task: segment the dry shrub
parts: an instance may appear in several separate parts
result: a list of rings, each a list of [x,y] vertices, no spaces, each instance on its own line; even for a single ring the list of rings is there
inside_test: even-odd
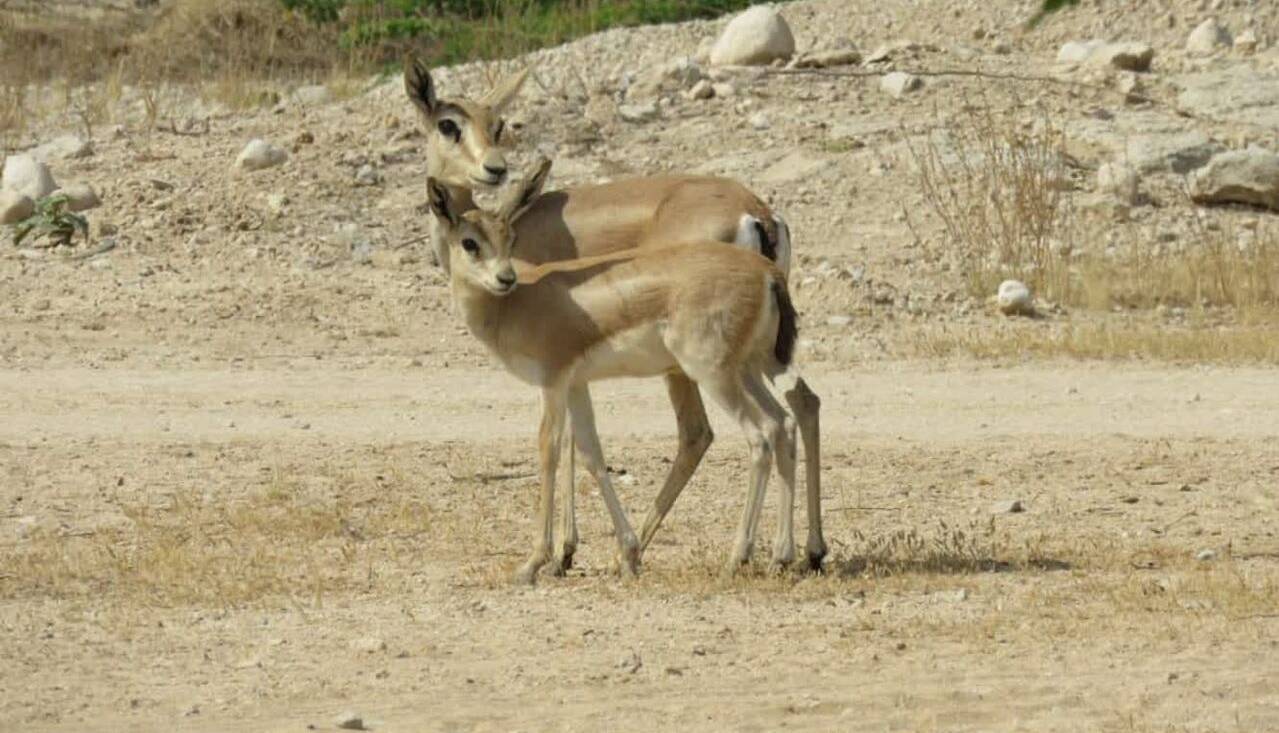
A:
[[[1059,301],[1069,300],[1071,281],[1062,253],[1069,251],[1074,231],[1074,214],[1064,134],[1047,124],[1028,127],[995,115],[991,104],[966,104],[958,119],[944,121],[934,133],[915,141],[906,135],[906,143],[915,165],[917,181],[927,204],[943,223],[950,245],[957,248],[969,290],[982,298],[993,293],[1002,279],[1013,278],[1025,281],[1035,291]]]

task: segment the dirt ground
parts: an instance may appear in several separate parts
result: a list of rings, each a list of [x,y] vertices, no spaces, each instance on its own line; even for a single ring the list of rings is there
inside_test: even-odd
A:
[[[424,237],[422,140],[397,79],[378,79],[317,106],[286,101],[274,108],[232,112],[175,90],[162,96],[159,128],[144,129],[135,92],[125,90],[117,117],[96,127],[93,156],[52,164],[58,180],[92,182],[104,203],[89,214],[96,239],[115,247],[82,259],[4,244],[0,259],[0,731],[329,731],[351,710],[373,731],[679,730],[1020,731],[1279,731],[1279,394],[1273,368],[1171,362],[935,359],[913,345],[939,334],[1047,333],[1079,323],[1185,326],[1173,313],[1046,308],[1042,319],[1005,319],[967,290],[948,244],[914,184],[903,140],[947,123],[971,98],[1076,132],[1080,199],[1093,195],[1095,168],[1136,140],[1176,146],[1202,132],[1223,146],[1270,140],[1255,123],[1279,112],[1279,101],[1239,75],[1279,70],[1274,8],[1236,2],[1218,13],[1233,29],[1252,24],[1263,42],[1255,57],[1185,58],[1184,36],[1206,16],[1201,3],[1161,3],[1157,24],[1128,7],[1086,5],[1029,34],[1013,30],[1032,3],[859,3],[815,0],[784,5],[802,49],[838,30],[865,50],[905,37],[921,41],[886,67],[1056,73],[1070,83],[1019,86],[931,76],[913,98],[891,99],[870,80],[733,74],[738,96],[701,102],[674,94],[656,121],[630,125],[616,117],[619,77],[694,51],[722,22],[613,32],[535,55],[539,78],[515,110],[524,154],[539,145],[556,156],[554,187],[637,172],[692,169],[740,177],[786,214],[795,232],[793,287],[802,325],[798,355],[823,403],[825,511],[832,556],[824,576],[772,575],[765,568],[776,508],[770,491],[756,564],[735,580],[719,576],[746,491],[745,441],[712,407],[717,440],[647,553],[639,580],[623,583],[607,571],[613,545],[601,500],[585,476],[576,481],[583,542],[573,572],[518,589],[507,581],[532,538],[537,395],[500,371],[457,321]],[[641,521],[675,453],[674,423],[660,384],[617,381],[594,390],[605,450],[633,524]],[[1187,241],[1192,220],[1251,231],[1276,226],[1273,212],[1195,208],[1178,195],[1181,174],[1152,167],[1140,183],[1149,200],[1100,223],[1109,241]],[[1110,71],[1055,69],[1060,42],[1098,35],[1147,40],[1158,48],[1145,88],[1161,100],[1208,87],[1239,104],[1212,110],[1126,105]],[[253,136],[291,149],[286,165],[249,176],[226,172],[237,151]],[[477,66],[439,74],[445,97],[485,77]],[[74,127],[71,109],[18,148]],[[356,186],[355,170],[374,166],[381,183]]]
[[[528,390],[494,370],[352,369],[320,365],[183,370],[74,368],[0,372],[6,556],[21,555],[24,541],[64,553],[61,570],[10,567],[21,590],[0,604],[4,730],[302,730],[356,709],[374,730],[572,730],[651,726],[697,730],[1269,730],[1279,726],[1277,507],[1279,404],[1269,371],[1036,365],[1007,370],[898,364],[812,374],[825,397],[827,516],[836,559],[826,577],[769,577],[762,568],[732,582],[717,577],[746,484],[742,441],[720,415],[713,415],[720,438],[651,549],[640,581],[623,585],[605,570],[612,542],[601,504],[580,480],[584,540],[578,572],[524,590],[504,581],[526,545],[534,484],[530,435],[538,405]],[[629,509],[638,517],[652,496],[672,449],[670,417],[656,384],[608,384],[598,393],[603,433]],[[318,532],[286,521],[258,532],[189,504],[267,506],[278,500],[298,509],[345,502],[342,527]],[[162,558],[130,546],[165,540],[155,525],[136,537],[140,507],[209,532],[188,542],[244,542],[223,552],[168,546]],[[883,537],[914,531],[929,546],[879,557]],[[312,565],[292,578],[244,556]],[[87,549],[101,545],[136,557],[128,570]],[[992,515],[994,503],[1021,499],[1025,513]],[[943,525],[975,535],[957,541]]]

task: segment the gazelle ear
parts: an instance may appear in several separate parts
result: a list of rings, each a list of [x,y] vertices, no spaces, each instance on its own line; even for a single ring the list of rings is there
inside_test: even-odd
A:
[[[531,70],[531,66],[525,68],[506,77],[500,81],[480,99],[480,103],[488,107],[495,113],[500,113],[516,96],[525,82]]]
[[[427,182],[429,205],[432,212],[435,216],[447,222],[451,226],[456,226],[458,222],[456,214],[453,210],[452,198],[447,188],[432,176]]]
[[[523,181],[521,185],[513,189],[512,193],[504,203],[501,209],[505,219],[509,223],[515,222],[529,209],[543,189],[550,172],[552,161],[547,158],[542,158],[538,164],[533,174]]]
[[[436,95],[434,84],[428,69],[419,59],[412,57],[406,57],[404,70],[405,88],[408,97],[421,112],[428,116],[432,115],[438,106],[438,99]]]

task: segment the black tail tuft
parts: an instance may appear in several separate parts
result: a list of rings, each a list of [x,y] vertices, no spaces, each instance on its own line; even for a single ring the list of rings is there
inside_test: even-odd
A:
[[[792,360],[794,348],[797,337],[797,315],[784,284],[775,280],[772,285],[772,291],[775,298],[779,314],[778,332],[775,344],[774,353],[779,364],[785,367],[789,366]]]
[[[762,222],[757,219],[754,223],[755,228],[760,241],[760,253],[771,262],[777,263],[777,242],[770,237],[767,229]]]

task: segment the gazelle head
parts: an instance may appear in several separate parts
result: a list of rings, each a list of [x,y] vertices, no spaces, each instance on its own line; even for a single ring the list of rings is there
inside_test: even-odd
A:
[[[484,289],[497,296],[507,295],[516,288],[517,278],[511,259],[515,240],[514,224],[531,206],[543,188],[551,167],[550,159],[542,159],[530,176],[507,193],[497,211],[490,213],[477,208],[458,213],[448,187],[433,177],[428,179],[428,192],[430,207],[440,226],[440,233],[447,247],[453,281]]]
[[[429,175],[446,185],[469,189],[497,187],[506,179],[508,167],[503,150],[504,121],[500,115],[518,93],[529,72],[527,68],[506,77],[478,100],[455,99],[447,100],[438,97],[429,70],[417,60],[409,59],[405,66],[405,84],[407,95],[422,115],[427,135]]]

